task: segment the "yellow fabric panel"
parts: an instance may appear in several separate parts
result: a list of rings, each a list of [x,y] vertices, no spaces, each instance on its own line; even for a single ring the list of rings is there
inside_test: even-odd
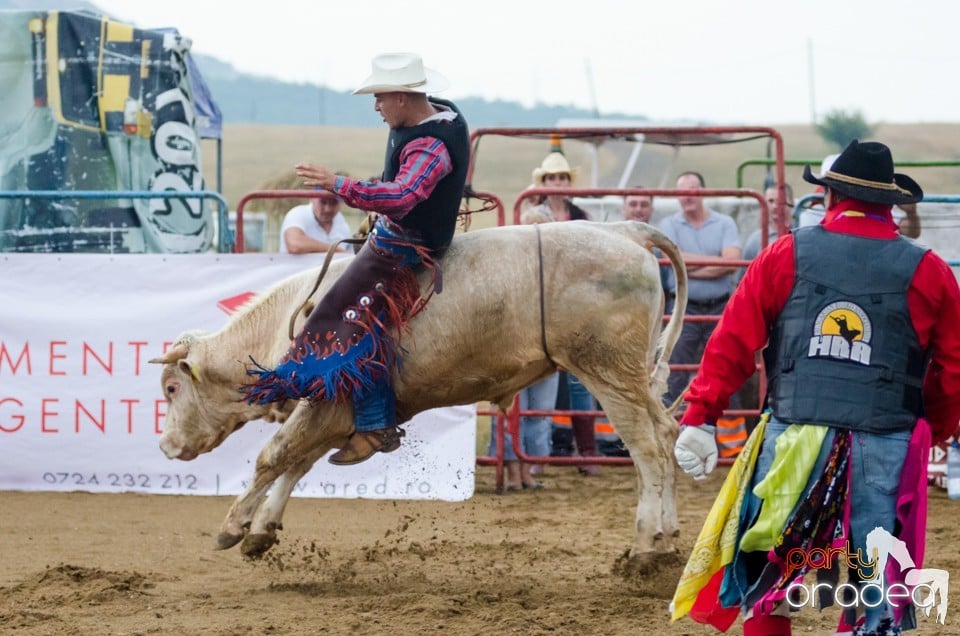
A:
[[[149,66],[151,43],[148,39],[141,42],[141,55],[140,78],[145,79],[149,77]]]
[[[101,119],[107,112],[124,111],[126,100],[130,93],[130,77],[127,75],[111,75],[103,75],[103,94],[100,100],[101,114]]]
[[[57,42],[59,12],[49,12],[46,22],[45,46],[46,64],[47,101],[56,121],[65,123],[61,104],[60,81],[60,67]]]
[[[134,29],[133,25],[125,24],[107,20],[106,42],[133,42]]]

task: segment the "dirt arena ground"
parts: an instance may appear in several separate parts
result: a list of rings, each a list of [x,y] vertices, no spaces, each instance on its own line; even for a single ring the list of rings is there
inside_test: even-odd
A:
[[[634,478],[629,468],[607,468],[601,477],[582,477],[571,467],[548,469],[545,490],[495,495],[493,468],[478,468],[476,496],[463,503],[293,499],[288,509],[280,544],[264,560],[247,561],[236,551],[213,551],[214,536],[230,502],[229,498],[97,494],[0,492],[0,634],[81,635],[386,634],[390,635],[461,634],[587,635],[616,634],[698,635],[717,633],[687,619],[670,624],[666,609],[682,565],[640,579],[623,576],[617,566],[630,540],[634,503]],[[958,502],[949,500],[942,490],[932,489],[927,565],[960,574]],[[680,478],[681,544],[688,551],[726,470],[720,469],[702,485]],[[918,634],[960,635],[960,583],[954,583],[945,627],[921,616]],[[837,615],[833,609],[821,613],[806,609],[795,622],[795,634],[831,634]]]

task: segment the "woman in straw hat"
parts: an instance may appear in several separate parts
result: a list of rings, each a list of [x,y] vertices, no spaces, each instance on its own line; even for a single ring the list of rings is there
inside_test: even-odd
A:
[[[469,133],[464,117],[453,103],[427,95],[446,88],[449,82],[437,72],[423,66],[420,55],[393,52],[373,58],[372,73],[354,93],[374,95],[374,107],[390,128],[382,178],[364,181],[338,175],[323,166],[301,163],[294,168],[306,186],[327,189],[355,208],[380,214],[366,244],[318,303],[285,356],[274,369],[258,368],[250,372],[260,377],[244,389],[250,402],[264,403],[288,399],[329,400],[354,404],[355,431],[344,446],[328,460],[342,466],[362,462],[378,452],[391,452],[399,448],[403,431],[398,427],[391,379],[399,348],[391,333],[402,333],[411,320],[426,304],[416,276],[419,269],[434,270],[436,284],[438,260],[453,238],[469,161]],[[431,288],[439,293],[439,283]]]
[[[555,149],[550,152],[538,167],[532,171],[533,183],[534,187],[557,188],[568,188],[572,186],[576,179],[578,168],[571,168],[563,152]],[[590,220],[589,214],[571,201],[569,197],[561,193],[541,196],[530,210],[556,221],[581,220]]]

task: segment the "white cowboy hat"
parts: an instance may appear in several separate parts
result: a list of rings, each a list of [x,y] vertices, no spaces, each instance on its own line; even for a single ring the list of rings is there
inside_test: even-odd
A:
[[[820,171],[818,176],[822,178],[831,168],[836,160],[839,158],[840,154],[838,153],[826,156],[821,162]]]
[[[552,151],[545,158],[539,167],[534,169],[532,174],[535,185],[542,185],[544,177],[548,174],[560,174],[564,173],[569,174],[571,183],[575,181],[578,169],[576,168],[571,168],[566,158],[562,152]]]
[[[353,94],[365,94],[395,92],[433,93],[449,88],[449,81],[442,75],[432,69],[424,67],[421,56],[411,53],[388,53],[376,56],[372,61],[372,74],[363,81],[360,87],[353,91]]]

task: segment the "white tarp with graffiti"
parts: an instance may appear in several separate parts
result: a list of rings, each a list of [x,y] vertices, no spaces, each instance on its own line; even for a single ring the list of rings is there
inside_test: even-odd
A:
[[[200,160],[200,139],[189,60],[190,40],[171,30],[145,30],[90,14],[50,11],[0,11],[0,191],[65,192],[64,198],[0,198],[0,252],[199,252],[209,250],[214,239],[210,200],[167,198],[70,199],[69,191],[187,192],[205,189]]]

